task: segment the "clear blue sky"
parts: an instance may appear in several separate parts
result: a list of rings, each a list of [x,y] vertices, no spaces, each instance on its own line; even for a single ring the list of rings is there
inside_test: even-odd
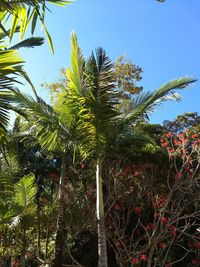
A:
[[[98,46],[102,46],[107,52],[111,59],[115,60],[120,55],[124,55],[135,63],[143,68],[143,79],[141,83],[146,90],[152,90],[171,79],[177,78],[181,76],[189,75],[200,79],[200,0],[167,0],[162,4],[154,0],[79,0],[65,8],[60,8],[49,5],[53,14],[47,14],[46,21],[48,27],[54,41],[55,51],[54,55],[51,54],[47,44],[42,47],[28,50],[21,50],[21,53],[26,60],[26,68],[40,95],[46,98],[48,94],[46,90],[41,88],[40,84],[44,82],[51,82],[57,80],[60,67],[69,67],[70,45],[70,32],[73,30],[77,33],[79,44],[83,51],[84,55],[89,55],[92,49]],[[196,111],[200,113],[200,83],[198,82],[189,89],[182,91],[183,99],[181,103],[170,103],[164,105],[164,109],[159,109],[156,113],[151,116],[151,122],[160,123],[166,119],[172,119],[179,114]],[[43,34],[39,31],[40,27],[36,33],[39,35]]]

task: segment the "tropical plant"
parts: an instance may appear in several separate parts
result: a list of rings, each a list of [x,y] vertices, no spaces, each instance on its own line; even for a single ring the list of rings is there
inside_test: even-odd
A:
[[[67,69],[68,85],[67,90],[68,92],[66,100],[65,107],[71,110],[77,125],[76,126],[80,152],[87,158],[90,154],[95,158],[96,172],[96,177],[97,197],[96,201],[97,209],[98,233],[98,244],[99,266],[107,266],[106,236],[105,235],[104,216],[103,195],[102,186],[102,166],[106,141],[106,136],[111,127],[113,119],[119,114],[115,106],[117,103],[115,98],[114,85],[114,76],[112,70],[112,65],[110,59],[106,56],[105,52],[102,48],[96,49],[96,56],[92,55],[87,62],[83,60],[80,49],[77,43],[76,35],[72,33],[71,42],[71,69]]]
[[[0,182],[1,202],[1,206],[0,210],[1,214],[0,218],[0,223],[6,222],[10,224],[14,217],[16,217],[16,220],[20,219],[20,217],[34,212],[35,205],[34,200],[36,191],[35,180],[35,175],[31,174],[24,175],[20,167],[18,160],[16,150],[12,143],[10,137],[9,142],[6,146],[1,146],[0,167]],[[6,206],[6,210],[1,207]]]
[[[53,53],[53,46],[51,38],[49,33],[45,24],[45,13],[48,9],[47,4],[48,3],[54,4],[60,6],[64,6],[70,3],[72,1],[62,0],[45,0],[47,1],[39,0],[35,1],[31,0],[17,1],[12,1],[0,0],[0,29],[5,33],[12,39],[13,36],[18,26],[20,26],[20,38],[23,39],[25,33],[29,25],[31,25],[31,34],[34,34],[37,22],[39,20],[42,26],[45,31],[50,47]],[[5,29],[4,23],[8,24],[8,21],[11,21],[11,28],[9,32]],[[11,15],[11,20],[9,19]]]
[[[51,106],[45,103],[42,99],[37,96],[36,100],[33,98],[22,93],[18,89],[13,89],[13,99],[15,103],[19,104],[19,107],[24,110],[27,119],[32,120],[33,126],[29,131],[24,134],[32,134],[36,137],[40,144],[42,148],[46,151],[53,152],[57,152],[61,159],[61,163],[59,189],[59,204],[57,222],[57,230],[55,249],[55,266],[61,266],[63,261],[63,248],[65,244],[65,228],[65,215],[67,200],[67,196],[66,179],[67,173],[68,155],[73,148],[74,143],[73,142],[74,138],[72,134],[72,128],[68,127],[62,120]]]
[[[43,45],[43,38],[39,37],[34,37],[26,39],[25,40],[10,47],[8,47],[8,43],[6,41],[6,33],[0,31],[0,138],[1,142],[5,142],[7,137],[7,128],[9,121],[9,113],[8,111],[11,107],[10,103],[11,97],[9,91],[13,86],[20,83],[16,77],[18,76],[25,77],[29,82],[28,76],[23,69],[23,65],[24,61],[17,52],[16,49],[24,48],[28,48]],[[18,28],[15,30],[18,31]]]
[[[98,240],[99,266],[103,267],[107,265],[106,236],[105,237],[104,214],[103,193],[102,166],[105,155],[105,148],[108,135],[113,132],[116,126],[122,125],[121,129],[129,127],[141,116],[148,116],[147,114],[152,111],[164,101],[169,100],[180,100],[179,95],[173,90],[184,88],[196,80],[191,78],[183,78],[172,81],[162,86],[153,92],[141,93],[134,97],[132,103],[132,111],[124,117],[120,116],[116,108],[117,102],[113,79],[112,64],[102,48],[97,49],[96,58],[93,53],[87,62],[83,60],[80,49],[78,46],[75,34],[72,34],[71,43],[71,69],[67,70],[68,84],[66,97],[63,109],[69,107],[76,123],[76,127],[80,146],[80,152],[84,152],[85,156],[91,155],[95,156],[96,166],[97,210],[98,230]],[[117,136],[112,136],[113,140]]]

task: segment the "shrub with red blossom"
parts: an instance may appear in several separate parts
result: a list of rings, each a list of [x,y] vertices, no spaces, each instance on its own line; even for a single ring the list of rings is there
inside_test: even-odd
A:
[[[200,260],[198,257],[192,260],[192,255],[200,249],[200,240],[198,240],[196,230],[200,224],[200,214],[198,193],[199,175],[199,161],[198,159],[200,143],[198,141],[199,136],[188,132],[180,133],[175,136],[171,131],[162,136],[161,140],[161,146],[168,154],[169,159],[168,166],[161,170],[160,165],[150,163],[138,164],[130,162],[124,166],[119,166],[115,170],[113,176],[117,172],[118,174],[113,187],[108,186],[109,198],[111,209],[107,208],[107,217],[110,218],[110,225],[108,228],[108,237],[115,253],[118,263],[120,267],[129,266],[131,260],[131,265],[136,265],[147,266],[144,264],[154,264],[151,266],[175,266],[185,260],[189,263],[195,265]],[[130,260],[130,255],[138,255]]]

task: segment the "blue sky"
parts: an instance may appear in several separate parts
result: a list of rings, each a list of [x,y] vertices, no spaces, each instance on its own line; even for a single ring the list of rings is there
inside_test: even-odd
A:
[[[120,55],[123,55],[130,59],[136,64],[143,68],[143,79],[141,83],[144,87],[144,90],[152,90],[157,88],[165,82],[178,77],[188,75],[200,79],[200,15],[199,17],[200,4],[200,0],[167,0],[162,4],[154,0],[78,0],[71,5],[65,8],[60,8],[49,5],[52,13],[47,15],[46,19],[46,23],[54,41],[55,51],[54,55],[51,54],[47,44],[35,49],[20,50],[26,61],[26,68],[40,95],[47,99],[49,93],[39,85],[44,82],[52,82],[58,79],[60,68],[69,66],[70,46],[70,32],[75,30],[84,55],[90,55],[91,50],[98,46],[102,46],[113,61]],[[160,109],[151,116],[151,122],[156,123],[161,123],[166,119],[173,119],[179,114],[196,111],[200,113],[200,107],[199,103],[200,95],[199,81],[188,89],[181,92],[183,99],[181,103],[168,103],[164,105],[164,109]],[[37,35],[43,34],[38,27]]]

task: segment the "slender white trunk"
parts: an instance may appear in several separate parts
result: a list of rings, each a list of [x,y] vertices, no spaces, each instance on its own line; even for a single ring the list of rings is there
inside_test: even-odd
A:
[[[66,198],[66,192],[65,188],[66,178],[66,157],[65,153],[62,157],[62,162],[60,179],[59,188],[59,204],[57,222],[57,229],[55,247],[55,256],[54,267],[62,267],[63,265],[63,254],[66,236],[66,227],[65,218]]]
[[[104,211],[103,194],[102,185],[101,164],[100,159],[97,160],[96,171],[96,188],[97,192],[96,205],[97,214],[98,228],[98,257],[99,255],[98,266],[101,267],[106,267],[108,266],[107,257],[106,237],[105,230],[104,215]]]

